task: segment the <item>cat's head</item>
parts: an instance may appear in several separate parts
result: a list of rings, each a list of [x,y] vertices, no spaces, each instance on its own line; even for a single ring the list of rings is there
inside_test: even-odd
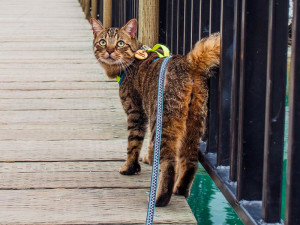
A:
[[[137,28],[137,20],[135,19],[130,20],[128,23],[121,28],[104,28],[102,24],[97,21],[96,19],[92,18],[91,23],[94,35],[94,53],[101,66],[105,69],[107,74],[109,78],[114,78],[127,68],[135,59],[135,53],[141,46],[136,36]]]

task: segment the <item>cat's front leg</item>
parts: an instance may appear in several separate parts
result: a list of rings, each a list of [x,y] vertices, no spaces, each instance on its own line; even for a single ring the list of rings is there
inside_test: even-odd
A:
[[[124,175],[131,175],[139,173],[141,169],[139,162],[139,158],[140,152],[143,142],[146,131],[147,118],[143,112],[137,108],[138,109],[132,110],[128,113],[127,121],[128,123],[128,138],[127,157],[126,162],[122,165],[120,169],[120,173]]]

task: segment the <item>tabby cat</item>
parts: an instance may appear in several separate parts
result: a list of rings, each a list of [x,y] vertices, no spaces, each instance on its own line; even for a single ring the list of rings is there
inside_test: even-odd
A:
[[[206,126],[208,91],[207,81],[210,73],[210,69],[219,65],[220,51],[220,34],[215,34],[198,42],[186,56],[178,55],[172,56],[168,65],[165,80],[163,115],[163,124],[161,142],[160,165],[160,174],[157,195],[156,206],[165,206],[169,203],[172,193],[187,197],[197,169],[199,143],[201,138],[204,134]],[[147,128],[149,128],[149,142],[147,155],[143,157],[143,162],[152,165],[155,131],[158,76],[163,59],[153,60],[159,57],[156,53],[148,52],[148,58],[138,60],[134,55],[143,46],[136,37],[137,27],[137,20],[133,19],[121,28],[104,28],[97,20],[92,18],[91,22],[94,35],[94,54],[109,78],[115,78],[125,71],[126,75],[119,88],[119,94],[124,109],[127,115],[128,131],[127,159],[120,169],[120,173],[126,175],[132,175],[140,172],[139,156]]]

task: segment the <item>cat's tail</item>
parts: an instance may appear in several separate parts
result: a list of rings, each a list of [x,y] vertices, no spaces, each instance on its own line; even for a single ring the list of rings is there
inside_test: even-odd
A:
[[[210,74],[210,69],[214,67],[218,67],[220,62],[220,33],[215,33],[206,38],[202,39],[196,43],[194,47],[186,56],[186,61],[188,62],[190,69],[194,72],[209,76],[211,73]]]

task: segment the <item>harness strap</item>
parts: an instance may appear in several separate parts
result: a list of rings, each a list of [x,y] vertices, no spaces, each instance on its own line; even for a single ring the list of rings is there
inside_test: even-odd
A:
[[[158,86],[157,103],[156,127],[155,142],[154,146],[152,171],[151,184],[149,198],[147,216],[146,221],[146,225],[152,225],[153,223],[156,199],[157,184],[159,171],[160,150],[161,144],[162,125],[163,109],[163,104],[164,84],[164,80],[167,67],[169,61],[172,56],[167,56],[163,61],[160,69],[159,76]]]
[[[154,52],[160,57],[153,60],[152,63],[159,59],[159,58],[166,57],[170,55],[170,52],[168,48],[164,45],[160,44],[156,44],[152,49],[145,45],[142,46],[141,49],[150,52]],[[126,75],[125,71],[124,70],[121,74],[116,76],[116,79],[120,86],[124,79]],[[163,50],[163,54],[157,51],[160,47]]]

